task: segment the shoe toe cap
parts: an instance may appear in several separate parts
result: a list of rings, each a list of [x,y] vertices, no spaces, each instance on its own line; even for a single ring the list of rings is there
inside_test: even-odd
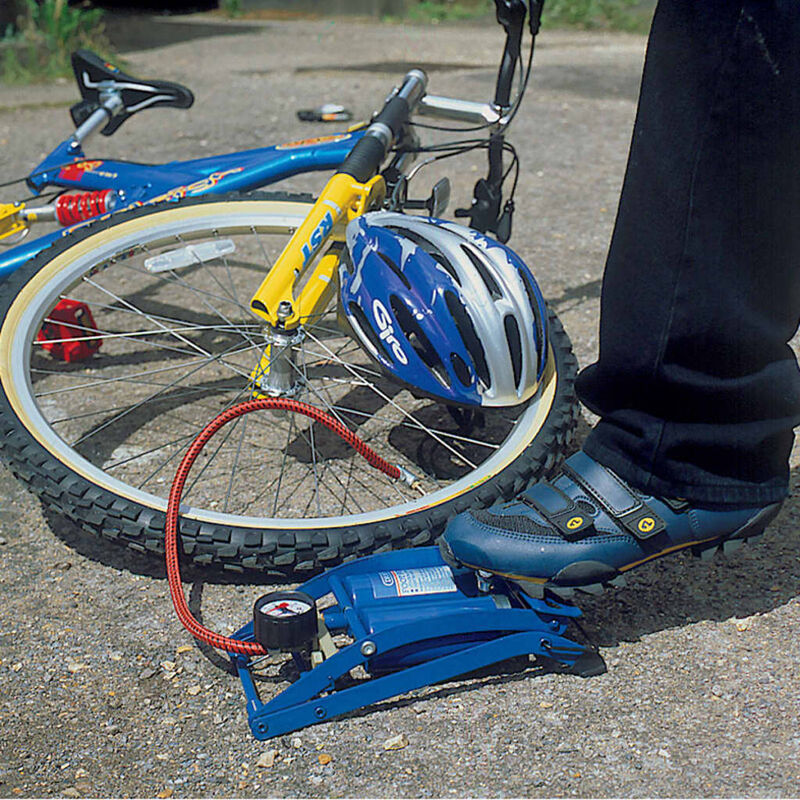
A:
[[[463,565],[511,576],[549,579],[574,564],[592,561],[602,562],[613,568],[631,557],[632,537],[618,533],[602,533],[577,541],[567,541],[555,532],[529,531],[515,529],[514,521],[507,516],[496,517],[489,512],[469,511],[456,516],[448,525],[442,538],[453,557]],[[523,528],[524,518],[517,527]]]
[[[455,559],[467,566],[509,575],[544,577],[551,570],[560,566],[567,554],[561,552],[565,543],[556,533],[536,532],[515,529],[513,518],[507,516],[495,517],[489,513],[468,511],[458,515],[449,523],[442,537]]]

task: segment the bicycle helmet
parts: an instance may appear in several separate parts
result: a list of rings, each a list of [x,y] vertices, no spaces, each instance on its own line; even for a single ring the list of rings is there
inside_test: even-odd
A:
[[[539,287],[525,263],[508,247],[471,229],[450,222],[389,212],[375,212],[352,219],[346,230],[346,244],[339,267],[342,308],[358,340],[389,374],[420,391],[456,405],[483,406],[510,406],[526,401],[536,390],[544,368],[547,350],[547,312]]]

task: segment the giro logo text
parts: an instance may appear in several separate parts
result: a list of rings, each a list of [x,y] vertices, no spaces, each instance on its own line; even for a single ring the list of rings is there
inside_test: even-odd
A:
[[[377,325],[380,330],[379,338],[387,345],[391,348],[392,352],[397,360],[404,365],[408,365],[408,359],[394,333],[391,318],[387,310],[378,299],[373,301],[373,312]]]

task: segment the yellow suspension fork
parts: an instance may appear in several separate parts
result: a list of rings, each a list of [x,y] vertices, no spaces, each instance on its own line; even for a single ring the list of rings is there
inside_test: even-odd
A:
[[[254,397],[265,396],[257,387],[265,388],[267,394],[287,393],[296,381],[290,365],[277,363],[281,352],[298,342],[294,332],[301,323],[323,312],[331,300],[336,286],[335,275],[344,241],[346,225],[350,220],[382,205],[386,190],[383,178],[378,175],[363,184],[347,174],[337,173],[331,178],[305,220],[297,229],[249,304],[253,312],[268,324],[268,338],[259,363],[250,375],[255,386]],[[327,250],[320,256],[326,243],[331,243]],[[302,284],[302,288],[296,294],[296,287]],[[274,374],[282,369],[286,374]],[[273,360],[275,366],[270,375]]]
[[[251,310],[271,325],[292,329],[321,310],[322,300],[328,299],[331,285],[338,258],[322,257],[314,267],[313,262],[327,241],[343,242],[345,225],[355,217],[381,205],[385,195],[385,184],[381,176],[376,176],[364,184],[345,174],[337,173],[330,180],[306,218],[290,239],[274,266],[251,300]],[[311,270],[299,294],[295,296],[295,287],[307,274]]]

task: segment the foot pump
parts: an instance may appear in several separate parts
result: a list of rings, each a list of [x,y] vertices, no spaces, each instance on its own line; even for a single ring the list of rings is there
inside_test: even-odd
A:
[[[567,627],[581,615],[579,608],[551,597],[530,598],[509,580],[447,565],[436,547],[417,548],[367,556],[328,570],[304,583],[295,591],[278,591],[260,597],[254,605],[253,619],[230,638],[204,628],[192,615],[183,596],[178,561],[179,503],[190,468],[209,439],[224,425],[243,414],[262,409],[279,407],[307,415],[335,430],[342,425],[317,409],[295,401],[260,399],[228,409],[207,425],[188,450],[178,469],[168,503],[165,543],[168,576],[173,602],[180,620],[194,637],[228,653],[244,689],[250,728],[257,739],[266,739],[324,721],[426,685],[452,679],[517,656],[533,654],[541,665],[586,677],[603,673],[606,666],[595,648],[567,639]],[[268,678],[264,669],[274,665],[273,655],[290,653],[298,674],[292,684],[264,703],[257,686]],[[341,433],[374,466],[401,480],[403,471],[384,462],[347,429]]]

